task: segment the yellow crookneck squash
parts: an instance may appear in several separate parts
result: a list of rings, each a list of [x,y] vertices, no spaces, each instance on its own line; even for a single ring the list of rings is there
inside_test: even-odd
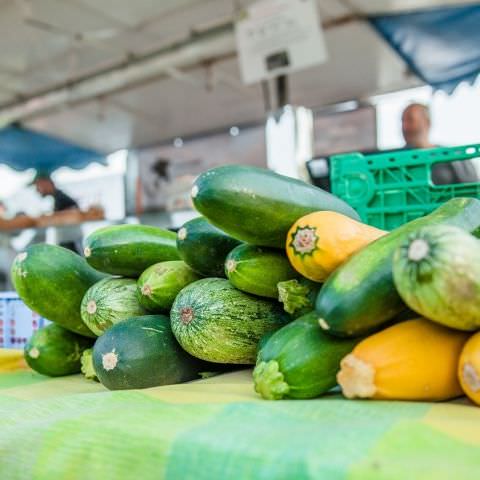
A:
[[[377,239],[387,234],[387,232],[359,222],[339,213],[328,211],[319,211],[307,215],[296,221],[288,232],[286,244],[286,252],[291,264],[300,274],[309,279],[318,282],[324,282],[332,272],[356,252]]]
[[[476,404],[480,405],[480,332],[476,332],[466,343],[461,354],[458,367],[458,377],[461,385],[466,395]]]
[[[468,333],[451,329],[423,319],[415,319],[396,324],[361,341],[341,362],[341,368],[337,376],[337,380],[346,398],[364,398],[421,401],[437,401],[450,399],[462,395],[462,390],[457,378],[457,366],[462,349],[469,335]]]

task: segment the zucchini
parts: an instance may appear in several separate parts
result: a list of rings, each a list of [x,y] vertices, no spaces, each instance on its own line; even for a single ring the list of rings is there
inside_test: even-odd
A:
[[[189,285],[180,292],[172,306],[171,315],[172,330],[179,343],[188,353],[207,361],[229,364],[255,364],[257,345],[263,335],[279,328],[289,321],[290,317],[285,313],[277,302],[259,298],[242,292],[236,289],[226,280],[218,278],[201,279]]]
[[[409,307],[429,319],[452,328],[470,331],[480,328],[480,240],[456,227],[442,225],[423,228],[411,234],[408,238],[395,252],[393,266],[393,273],[395,285],[401,297]]]
[[[396,248],[404,242],[412,232],[424,226],[440,224],[457,226],[469,232],[475,231],[480,225],[480,201],[474,198],[453,198],[427,216],[417,219],[398,228],[355,254],[332,274],[322,288],[316,300],[316,305],[320,326],[333,334],[343,336],[356,336],[376,329],[400,313],[405,306],[395,288],[392,271],[393,256]]]
[[[242,242],[231,237],[219,229],[210,224],[207,219],[203,217],[199,217],[185,223],[179,230],[177,236],[177,248],[180,256],[194,271],[203,276],[210,277],[225,277],[224,269],[225,259],[228,253]]]
[[[201,371],[210,371],[215,368],[189,355],[181,349],[171,332],[170,322],[169,318],[163,315],[146,315],[148,316],[135,317],[114,326],[96,340],[93,350],[93,361],[94,369],[101,383],[110,390],[132,389],[147,388],[156,386],[181,383],[198,378]]]
[[[154,312],[159,312],[170,309],[177,295],[181,289],[200,278],[184,261],[167,261],[153,265],[145,270],[137,281],[137,292],[139,301],[142,306],[149,311]]]
[[[135,280],[123,278],[112,278],[105,279],[93,285],[86,293],[81,304],[81,315],[84,322],[95,334],[100,336],[113,325],[132,317],[147,314],[146,310],[140,305],[137,295],[137,285]]]
[[[237,288],[242,291],[264,297],[277,298],[278,296],[277,284],[281,282],[299,277],[299,275],[293,268],[286,257],[281,251],[267,248],[263,248],[251,245],[243,244],[236,247],[228,254],[225,264],[225,272],[229,281]]]
[[[265,169],[238,165],[229,165],[212,169],[199,176],[192,189],[192,197],[195,208],[212,223],[227,233],[240,240],[256,245],[284,248],[288,231],[294,222],[303,216],[314,211],[327,210],[338,212],[359,221],[359,215],[345,202],[329,193],[305,182],[280,175]]]
[[[163,261],[180,259],[176,246],[176,233],[152,226],[133,224],[122,225],[108,226],[97,230],[86,238],[84,246],[84,254],[89,264],[97,270],[115,275],[137,278],[145,269],[154,264]]]
[[[340,368],[340,362],[345,355],[351,352],[358,341],[357,339],[343,339],[330,336],[323,332],[318,326],[318,320],[315,312],[310,312],[278,330],[268,339],[259,352],[256,366],[253,373],[255,391],[267,400],[278,400],[284,398],[306,399],[316,397],[325,393],[336,385],[336,375]]]
[[[54,323],[39,329],[34,333],[25,346],[24,351],[25,360],[32,369],[41,374],[54,377],[79,373],[81,368],[81,359],[82,353],[93,345],[94,340],[74,333]]]
[[[30,246],[23,252],[17,255],[11,267],[11,276],[14,287],[22,300],[31,310],[73,332],[90,337],[96,337],[83,322],[80,313],[80,306],[84,295],[91,286],[106,276],[90,267],[84,259],[70,250],[58,246],[45,244],[35,244]]]

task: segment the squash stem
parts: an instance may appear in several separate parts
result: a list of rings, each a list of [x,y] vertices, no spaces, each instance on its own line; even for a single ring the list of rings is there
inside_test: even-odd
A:
[[[290,389],[289,385],[284,380],[283,374],[279,369],[278,361],[272,360],[266,362],[262,361],[254,368],[253,375],[255,387],[255,391],[261,395],[264,399],[271,400],[279,400],[285,397],[288,393]]]
[[[311,289],[307,286],[301,284],[298,280],[294,279],[289,281],[279,282],[277,286],[279,297],[279,301],[284,304],[284,310],[288,313],[293,314],[297,311],[305,307],[314,308],[309,298],[309,294],[311,293]]]
[[[370,365],[357,357],[353,354],[348,354],[341,362],[341,368],[337,376],[337,380],[342,389],[343,395],[348,398],[372,398],[376,391],[376,387],[374,382],[375,374],[374,368]]]

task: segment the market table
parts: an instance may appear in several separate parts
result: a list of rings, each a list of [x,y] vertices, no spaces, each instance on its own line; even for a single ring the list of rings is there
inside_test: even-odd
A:
[[[0,350],[0,417],[0,480],[78,480],[223,479],[386,479],[459,480],[480,478],[480,409],[471,406],[465,398],[453,403],[434,404],[402,402],[348,401],[334,394],[316,400],[267,402],[254,395],[251,379],[251,370],[247,369],[185,384],[139,390],[111,392],[79,375],[48,379],[23,366],[19,352],[8,355]]]

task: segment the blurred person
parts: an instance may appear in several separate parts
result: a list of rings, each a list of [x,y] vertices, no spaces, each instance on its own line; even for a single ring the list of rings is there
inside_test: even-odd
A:
[[[71,210],[80,210],[77,202],[57,187],[53,181],[49,173],[38,171],[35,176],[30,185],[34,185],[37,191],[42,197],[53,196],[54,203],[53,208],[54,212],[59,212]],[[75,252],[79,254],[79,249],[73,241],[66,241],[64,242],[59,242],[59,245]],[[81,232],[79,231],[77,236],[81,237]]]
[[[405,148],[410,149],[416,149],[433,148],[439,146],[431,143],[430,138],[431,121],[430,112],[428,106],[420,103],[413,103],[406,107],[402,114],[402,132],[405,142]],[[474,165],[470,160],[435,164],[432,169],[432,180],[435,185],[478,182],[479,178]]]
[[[58,189],[48,173],[42,172],[37,172],[31,184],[35,186],[38,193],[43,197],[52,196],[54,201],[54,212],[56,212],[79,208],[77,202],[65,193],[59,189]]]

